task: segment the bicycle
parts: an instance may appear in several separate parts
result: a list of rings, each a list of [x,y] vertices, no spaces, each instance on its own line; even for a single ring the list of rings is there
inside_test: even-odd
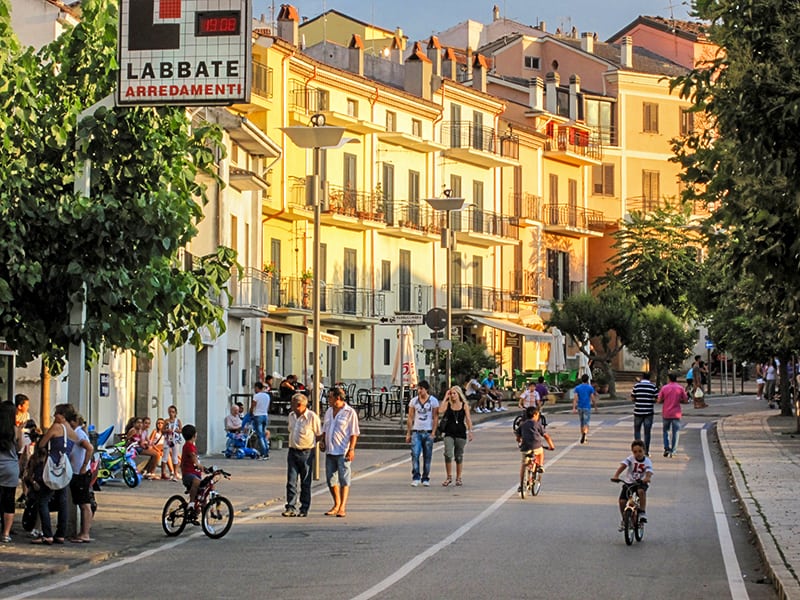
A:
[[[632,545],[634,540],[641,542],[644,536],[645,527],[645,523],[639,519],[640,506],[639,489],[642,488],[646,490],[645,483],[638,481],[632,484],[628,484],[627,491],[627,502],[625,506],[622,519],[624,537],[627,545]],[[612,478],[611,481],[617,483],[626,483],[618,478]]]
[[[215,489],[215,485],[221,478],[230,479],[230,474],[221,469],[210,467],[204,470],[207,476],[201,481],[194,509],[189,509],[187,500],[181,495],[175,494],[167,500],[162,512],[162,526],[167,536],[173,537],[182,533],[188,523],[201,526],[205,535],[213,539],[218,539],[227,534],[232,525],[234,517],[232,503],[225,497],[219,494]],[[201,518],[198,523],[197,517],[199,514]],[[188,487],[184,493],[188,495]]]

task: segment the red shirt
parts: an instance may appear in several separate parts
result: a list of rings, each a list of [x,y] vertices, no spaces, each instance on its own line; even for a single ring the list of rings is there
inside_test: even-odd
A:
[[[195,465],[195,457],[197,453],[197,449],[194,443],[190,442],[186,442],[183,447],[182,451],[181,466],[181,470],[184,475],[189,474],[193,474],[202,477],[202,473]]]
[[[675,382],[670,382],[661,388],[658,395],[658,402],[663,403],[662,412],[662,417],[666,419],[679,419],[682,417],[681,404],[687,402],[687,395],[683,387],[679,384]]]

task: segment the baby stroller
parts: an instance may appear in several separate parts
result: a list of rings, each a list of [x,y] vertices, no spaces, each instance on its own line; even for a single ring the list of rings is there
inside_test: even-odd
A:
[[[248,458],[255,459],[259,457],[259,452],[251,446],[257,444],[256,435],[250,419],[250,415],[246,415],[243,420],[241,429],[239,433],[227,432],[227,439],[226,448],[223,453],[226,458],[233,458],[240,459],[248,457]]]

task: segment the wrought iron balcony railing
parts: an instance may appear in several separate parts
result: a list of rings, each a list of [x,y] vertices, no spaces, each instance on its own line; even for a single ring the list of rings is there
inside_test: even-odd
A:
[[[519,158],[519,141],[517,136],[512,134],[502,136],[498,136],[493,128],[478,126],[470,121],[450,121],[442,123],[442,143],[450,148],[470,148],[484,152],[515,159]]]
[[[231,276],[229,289],[232,297],[230,306],[231,310],[245,310],[266,311],[270,303],[271,279],[263,271],[253,268],[243,268],[241,279],[235,269]]]
[[[595,134],[569,126],[560,126],[553,123],[549,123],[546,130],[547,140],[546,138],[545,150],[550,151],[559,151],[566,152],[597,161],[602,160],[602,146]]]
[[[452,308],[457,309],[468,309],[511,313],[519,311],[519,299],[512,291],[488,287],[465,285],[452,285]],[[441,290],[446,294],[447,286],[443,285]]]
[[[542,206],[541,221],[546,225],[550,225],[554,226],[561,225],[573,227],[581,229],[602,229],[604,225],[604,217],[602,212],[596,210],[573,206],[566,204],[546,204]]]
[[[519,228],[514,218],[471,206],[466,209],[452,214],[452,223],[454,231],[469,232],[480,234],[497,236],[514,239],[519,239]],[[442,215],[443,225],[446,217]]]

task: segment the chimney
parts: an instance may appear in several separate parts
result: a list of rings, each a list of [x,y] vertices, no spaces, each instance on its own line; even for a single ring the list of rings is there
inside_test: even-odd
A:
[[[403,57],[402,38],[395,36],[392,41],[391,48],[392,61],[402,65],[404,61]]]
[[[529,105],[532,110],[540,111],[544,111],[544,81],[539,77],[533,77],[529,83]]]
[[[631,36],[624,36],[621,43],[620,62],[621,66],[627,68],[633,68],[633,41]]]
[[[493,21],[497,21],[500,20],[500,10],[498,6],[494,4],[493,9]]]
[[[291,44],[297,47],[299,40],[299,16],[295,7],[288,4],[282,4],[277,19],[277,36]]]
[[[348,46],[348,70],[361,76],[364,74],[364,45],[360,36],[354,33]]]
[[[423,51],[420,43],[416,42],[409,57],[405,65],[404,82],[404,90],[409,93],[427,100],[431,100],[432,96],[431,90],[432,68],[432,61],[427,57]]]
[[[594,53],[594,34],[591,32],[583,32],[581,38],[581,49],[586,52],[592,54]]]
[[[431,36],[427,45],[427,56],[432,63],[433,74],[436,76],[442,76],[442,70],[441,44],[436,36]]]
[[[577,121],[579,117],[579,105],[580,83],[580,77],[576,74],[572,74],[569,79],[569,116],[570,120]]]
[[[545,79],[546,95],[545,93],[546,107],[547,112],[553,114],[557,114],[557,89],[560,84],[560,77],[558,73],[554,72],[548,72]]]
[[[473,50],[469,45],[466,49],[466,79],[472,79],[473,62],[474,58]]]
[[[540,21],[539,24],[538,29],[542,31],[542,32],[546,32],[547,31],[546,26],[546,22],[544,21]]]
[[[486,58],[479,53],[476,54],[473,62],[472,79],[472,86],[473,88],[482,92],[486,92],[487,86],[487,78],[488,66]]]
[[[443,77],[452,80],[457,80],[458,66],[456,55],[453,48],[447,47],[444,52],[443,63]]]

